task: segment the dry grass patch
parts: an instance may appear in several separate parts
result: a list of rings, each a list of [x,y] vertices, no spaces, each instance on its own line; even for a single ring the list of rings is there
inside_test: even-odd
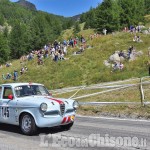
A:
[[[82,115],[99,116],[121,117],[126,118],[124,117],[131,118],[139,118],[150,119],[150,106],[147,106],[143,107],[139,105],[113,105],[109,106],[80,106],[77,112],[78,114]]]

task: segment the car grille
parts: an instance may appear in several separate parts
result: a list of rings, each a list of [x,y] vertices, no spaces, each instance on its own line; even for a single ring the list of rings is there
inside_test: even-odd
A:
[[[60,104],[60,111],[61,115],[64,115],[65,109],[65,104]]]
[[[55,110],[53,111],[49,111],[44,113],[44,115],[49,115],[47,116],[52,115],[59,115],[59,111]]]

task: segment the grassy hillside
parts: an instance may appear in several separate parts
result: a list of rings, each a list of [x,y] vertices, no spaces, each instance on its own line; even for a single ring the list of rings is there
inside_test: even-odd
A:
[[[25,74],[21,75],[19,74],[19,78],[17,82],[35,82],[42,83],[50,90],[59,88],[75,86],[82,85],[87,85],[104,82],[122,80],[134,77],[139,77],[148,76],[148,69],[147,62],[149,59],[148,52],[148,48],[150,48],[150,35],[146,35],[138,32],[138,34],[143,42],[137,43],[132,40],[134,35],[130,33],[121,32],[117,32],[113,34],[103,35],[92,40],[90,40],[90,35],[95,33],[92,29],[88,30],[83,30],[83,24],[81,24],[82,30],[78,35],[82,35],[86,38],[87,46],[91,46],[91,48],[87,48],[82,54],[78,55],[73,55],[74,52],[79,50],[79,46],[74,48],[68,48],[68,55],[65,57],[69,58],[66,60],[55,62],[50,58],[44,59],[44,65],[37,65],[37,58],[31,61],[27,61],[22,64],[21,65],[20,60],[12,60],[12,67],[5,67],[3,66],[0,70],[0,77],[2,74],[13,73],[14,69],[20,72],[21,66],[27,66],[29,70]],[[125,106],[119,105],[115,106],[81,106],[78,112],[81,114],[96,115],[103,115],[126,116],[135,117],[133,116],[150,118],[150,110],[148,106],[144,107],[144,108],[139,105],[127,105]],[[126,89],[99,95],[92,97],[80,99],[80,101],[122,101],[124,102],[129,101],[140,102],[141,98],[139,87],[133,87]],[[136,51],[142,51],[143,55],[139,57],[134,61],[129,61],[127,60],[123,62],[125,67],[122,71],[118,71],[112,72],[112,68],[107,68],[103,63],[103,61],[108,59],[115,51],[122,50],[127,50],[132,44],[136,49]],[[72,33],[74,29],[68,29],[62,33],[60,39],[67,39],[74,36]],[[101,90],[89,91],[80,91],[76,96],[80,96],[82,95],[100,91]],[[58,96],[67,98],[73,95],[76,92],[75,91],[66,94],[56,95]],[[8,80],[4,80],[1,78],[1,83],[15,82],[12,79]],[[147,22],[147,28],[150,25],[149,20],[150,16],[146,16]],[[149,99],[149,90],[146,90],[147,94]]]
[[[44,84],[50,89],[73,86],[78,85],[85,85],[109,81],[121,80],[133,77],[140,77],[148,75],[148,66],[146,65],[148,58],[147,51],[148,53],[148,47],[150,47],[150,35],[145,35],[140,33],[141,39],[144,41],[141,43],[136,43],[132,41],[133,35],[129,33],[119,32],[121,33],[115,33],[115,35],[109,34],[111,35],[103,36],[90,40],[89,37],[90,33],[91,35],[91,31],[81,31],[81,33],[87,40],[87,44],[93,47],[88,49],[87,49],[80,55],[72,55],[74,51],[78,51],[78,48],[69,48],[68,50],[69,54],[67,56],[70,60],[60,61],[56,63],[49,58],[44,60],[44,65],[37,65],[37,59],[25,63],[29,70],[26,74],[20,76],[18,82],[28,82],[30,81],[35,82],[39,82]],[[143,51],[144,54],[136,60],[131,62],[125,61],[124,63],[125,67],[123,71],[111,72],[112,68],[108,68],[104,66],[103,61],[108,59],[110,55],[114,53],[117,50],[127,50],[131,44],[138,50],[136,51]],[[12,73],[14,69],[20,71],[21,65],[20,60],[16,60],[12,62],[12,66],[8,68],[4,67],[1,70],[0,75],[5,74],[8,72]],[[12,80],[1,80],[1,82],[12,82]]]

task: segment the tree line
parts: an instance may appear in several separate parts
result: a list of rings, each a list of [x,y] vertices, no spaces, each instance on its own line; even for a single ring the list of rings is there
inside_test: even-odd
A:
[[[105,28],[106,28],[108,32],[111,32],[122,29],[125,27],[130,27],[130,25],[137,25],[140,23],[145,23],[144,16],[144,15],[149,14],[150,14],[150,0],[102,0],[104,1],[100,4],[99,4],[97,8],[91,8],[90,11],[87,12],[82,14],[80,20],[81,23],[85,22],[85,24],[84,29],[93,28],[100,32]]]
[[[31,51],[31,50],[40,49],[46,44],[48,44],[48,42],[53,42],[59,36],[62,31],[72,26],[74,22],[72,19],[63,17],[64,16],[59,16],[40,11],[31,10],[23,7],[15,3],[13,3],[8,0],[0,0],[0,63],[3,63],[11,59],[17,59]]]

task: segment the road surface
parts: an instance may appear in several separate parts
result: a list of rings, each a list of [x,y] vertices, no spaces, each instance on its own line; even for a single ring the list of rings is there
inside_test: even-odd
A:
[[[21,134],[19,128],[15,126],[3,124],[0,124],[0,150],[57,150],[68,150],[72,149],[73,150],[78,149],[85,150],[83,149],[90,150],[95,150],[99,149],[104,150],[135,150],[139,149],[144,150],[150,150],[150,121],[142,120],[121,119],[113,118],[88,117],[81,116],[77,116],[74,125],[71,130],[65,131],[60,128],[52,128],[40,129],[38,134],[34,136],[26,136]]]

